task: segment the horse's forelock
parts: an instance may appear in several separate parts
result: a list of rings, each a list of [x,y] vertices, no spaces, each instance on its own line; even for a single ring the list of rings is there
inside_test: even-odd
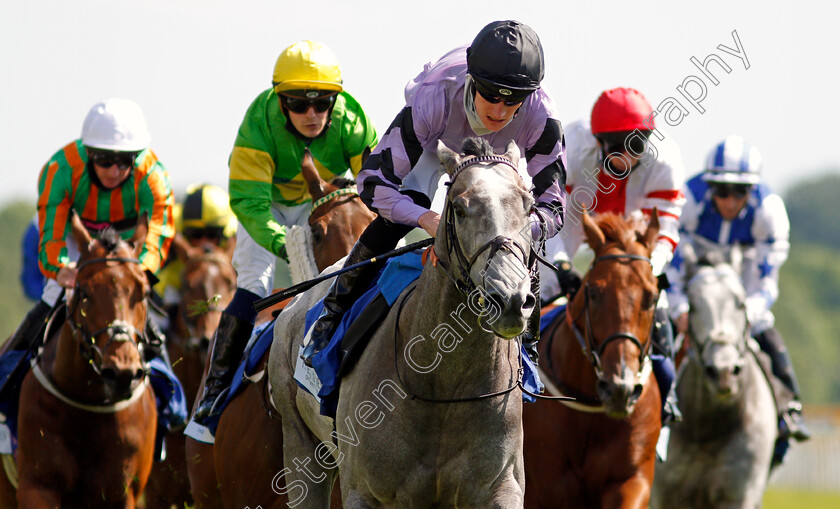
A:
[[[612,213],[606,213],[597,215],[596,222],[604,234],[606,241],[618,243],[624,251],[628,251],[635,240],[636,242],[635,230],[619,215]]]
[[[340,189],[352,187],[356,185],[356,181],[355,180],[342,177],[335,177],[329,182],[334,186]]]
[[[113,253],[116,249],[121,239],[121,238],[115,229],[107,228],[99,235],[97,239],[102,246],[103,246],[107,253]]]
[[[466,138],[462,143],[462,154],[465,156],[474,156],[495,155],[496,153],[488,141],[482,138],[470,137],[472,138]]]

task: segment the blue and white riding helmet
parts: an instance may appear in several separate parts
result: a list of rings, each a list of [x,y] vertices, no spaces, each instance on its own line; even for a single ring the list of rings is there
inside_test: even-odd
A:
[[[704,169],[703,181],[721,183],[754,185],[759,183],[762,166],[762,158],[757,148],[746,143],[741,136],[731,135],[714,147],[708,154]]]

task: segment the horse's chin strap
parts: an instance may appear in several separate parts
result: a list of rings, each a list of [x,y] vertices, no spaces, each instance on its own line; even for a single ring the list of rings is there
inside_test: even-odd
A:
[[[143,383],[140,383],[134,390],[130,398],[118,401],[112,404],[87,404],[76,401],[66,395],[57,388],[45,373],[41,370],[36,358],[34,358],[32,364],[32,372],[36,379],[44,389],[61,401],[71,407],[93,413],[107,414],[119,412],[131,406],[139,400],[144,395],[149,384],[149,378],[145,377]]]

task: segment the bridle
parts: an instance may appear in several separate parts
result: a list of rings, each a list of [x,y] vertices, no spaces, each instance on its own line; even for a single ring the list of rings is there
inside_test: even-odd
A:
[[[691,334],[690,320],[688,334],[690,347],[688,353],[690,357],[695,359],[703,367],[703,359],[707,349],[713,344],[725,345],[733,344],[724,338],[717,337],[710,334],[707,341],[701,343],[695,334]],[[713,272],[701,273],[697,272],[685,285],[684,290],[687,295],[690,287],[694,285],[697,281],[713,276],[726,276],[726,272],[717,268]],[[750,325],[745,319],[745,327],[739,339],[737,347],[739,358],[742,362],[747,350],[747,341],[749,337]],[[743,313],[746,314],[746,309]]]
[[[343,196],[351,195],[358,196],[358,192],[356,186],[351,186],[344,188],[340,188],[328,194],[313,202],[312,207],[310,213],[310,218],[318,208],[327,203],[335,198]]]
[[[599,379],[603,377],[603,368],[601,357],[606,349],[611,343],[619,341],[629,341],[639,349],[639,365],[641,370],[650,351],[651,341],[644,344],[630,331],[620,331],[610,335],[597,345],[593,336],[589,308],[589,282],[587,281],[584,287],[584,308],[583,312],[585,320],[584,330],[582,333],[576,324],[576,319],[571,318],[571,308],[567,309],[568,322],[584,354],[592,365],[596,375]],[[651,265],[651,258],[632,254],[613,254],[598,257],[594,259],[590,267],[590,271],[599,262],[615,260],[643,261]],[[651,328],[655,321],[651,318]],[[637,374],[641,376],[641,371]]]
[[[444,214],[446,251],[450,258],[453,254],[457,260],[460,278],[453,277],[443,260],[439,259],[437,266],[441,268],[460,292],[467,297],[478,287],[470,275],[471,269],[483,252],[489,250],[488,259],[482,274],[487,273],[491,261],[499,250],[504,249],[512,253],[532,272],[536,267],[534,250],[528,251],[509,237],[498,236],[479,247],[472,256],[466,256],[459,242],[449,194],[456,179],[466,167],[487,162],[501,163],[509,167],[518,174],[518,170],[508,158],[496,155],[475,156],[462,162],[456,169],[446,184],[447,188],[446,205]],[[539,399],[567,400],[574,399],[566,396],[546,396],[530,392],[524,385],[524,369],[520,348],[517,357],[518,366],[516,379],[512,385],[499,391],[469,397],[440,399],[421,396],[412,391],[401,377],[398,362],[398,343],[400,318],[405,304],[416,288],[416,283],[404,294],[398,306],[394,329],[394,368],[398,384],[409,393],[412,400],[416,399],[429,403],[460,403],[478,401],[508,394],[518,387],[522,392]],[[519,252],[514,251],[514,246]]]
[[[444,212],[446,251],[451,261],[453,254],[457,265],[457,274],[453,278],[450,268],[441,260],[441,266],[460,292],[465,295],[471,294],[478,286],[474,281],[470,273],[480,255],[485,251],[489,250],[486,264],[481,273],[486,274],[489,270],[491,261],[498,251],[503,249],[513,254],[529,271],[533,271],[535,267],[535,258],[532,254],[534,250],[528,250],[509,237],[498,236],[485,243],[470,256],[466,255],[458,239],[454,214],[454,209],[451,205],[449,194],[455,181],[464,169],[474,165],[491,162],[500,163],[512,169],[518,176],[518,170],[508,158],[496,155],[483,155],[470,158],[460,164],[453,173],[449,181],[445,184],[448,188],[446,197],[447,205]]]
[[[198,338],[195,329],[195,322],[191,318],[213,312],[219,312],[224,311],[224,308],[218,305],[222,298],[222,294],[216,294],[205,300],[196,300],[192,302],[187,302],[182,296],[182,301],[179,305],[178,318],[186,329],[187,335],[185,347],[189,349],[203,350],[209,346],[209,338]],[[217,252],[209,251],[196,258],[188,260],[182,272],[182,284],[186,280],[185,275],[188,268],[192,265],[196,265],[203,262],[207,262],[222,266],[227,265],[227,261]]]
[[[141,359],[145,359],[144,354],[144,345],[149,343],[144,330],[138,330],[132,325],[121,320],[117,320],[98,330],[90,332],[85,322],[85,314],[83,310],[79,312],[79,307],[88,297],[79,283],[77,282],[74,289],[74,293],[67,312],[68,323],[73,335],[78,341],[82,355],[97,375],[102,377],[102,364],[104,357],[102,350],[95,344],[95,338],[101,334],[107,334],[108,339],[105,346],[105,350],[113,343],[131,342],[135,347]],[[138,259],[121,257],[104,257],[87,260],[77,266],[78,274],[85,267],[93,264],[113,262],[137,264],[142,264]],[[144,367],[144,373],[148,371],[148,367]],[[81,317],[76,319],[78,313]]]

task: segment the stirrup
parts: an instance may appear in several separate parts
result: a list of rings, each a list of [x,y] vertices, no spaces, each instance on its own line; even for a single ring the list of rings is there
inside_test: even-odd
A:
[[[784,411],[780,420],[779,432],[780,437],[791,438],[799,442],[808,441],[811,437],[811,433],[804,421],[801,414],[801,403],[795,401],[791,403],[788,409]]]

